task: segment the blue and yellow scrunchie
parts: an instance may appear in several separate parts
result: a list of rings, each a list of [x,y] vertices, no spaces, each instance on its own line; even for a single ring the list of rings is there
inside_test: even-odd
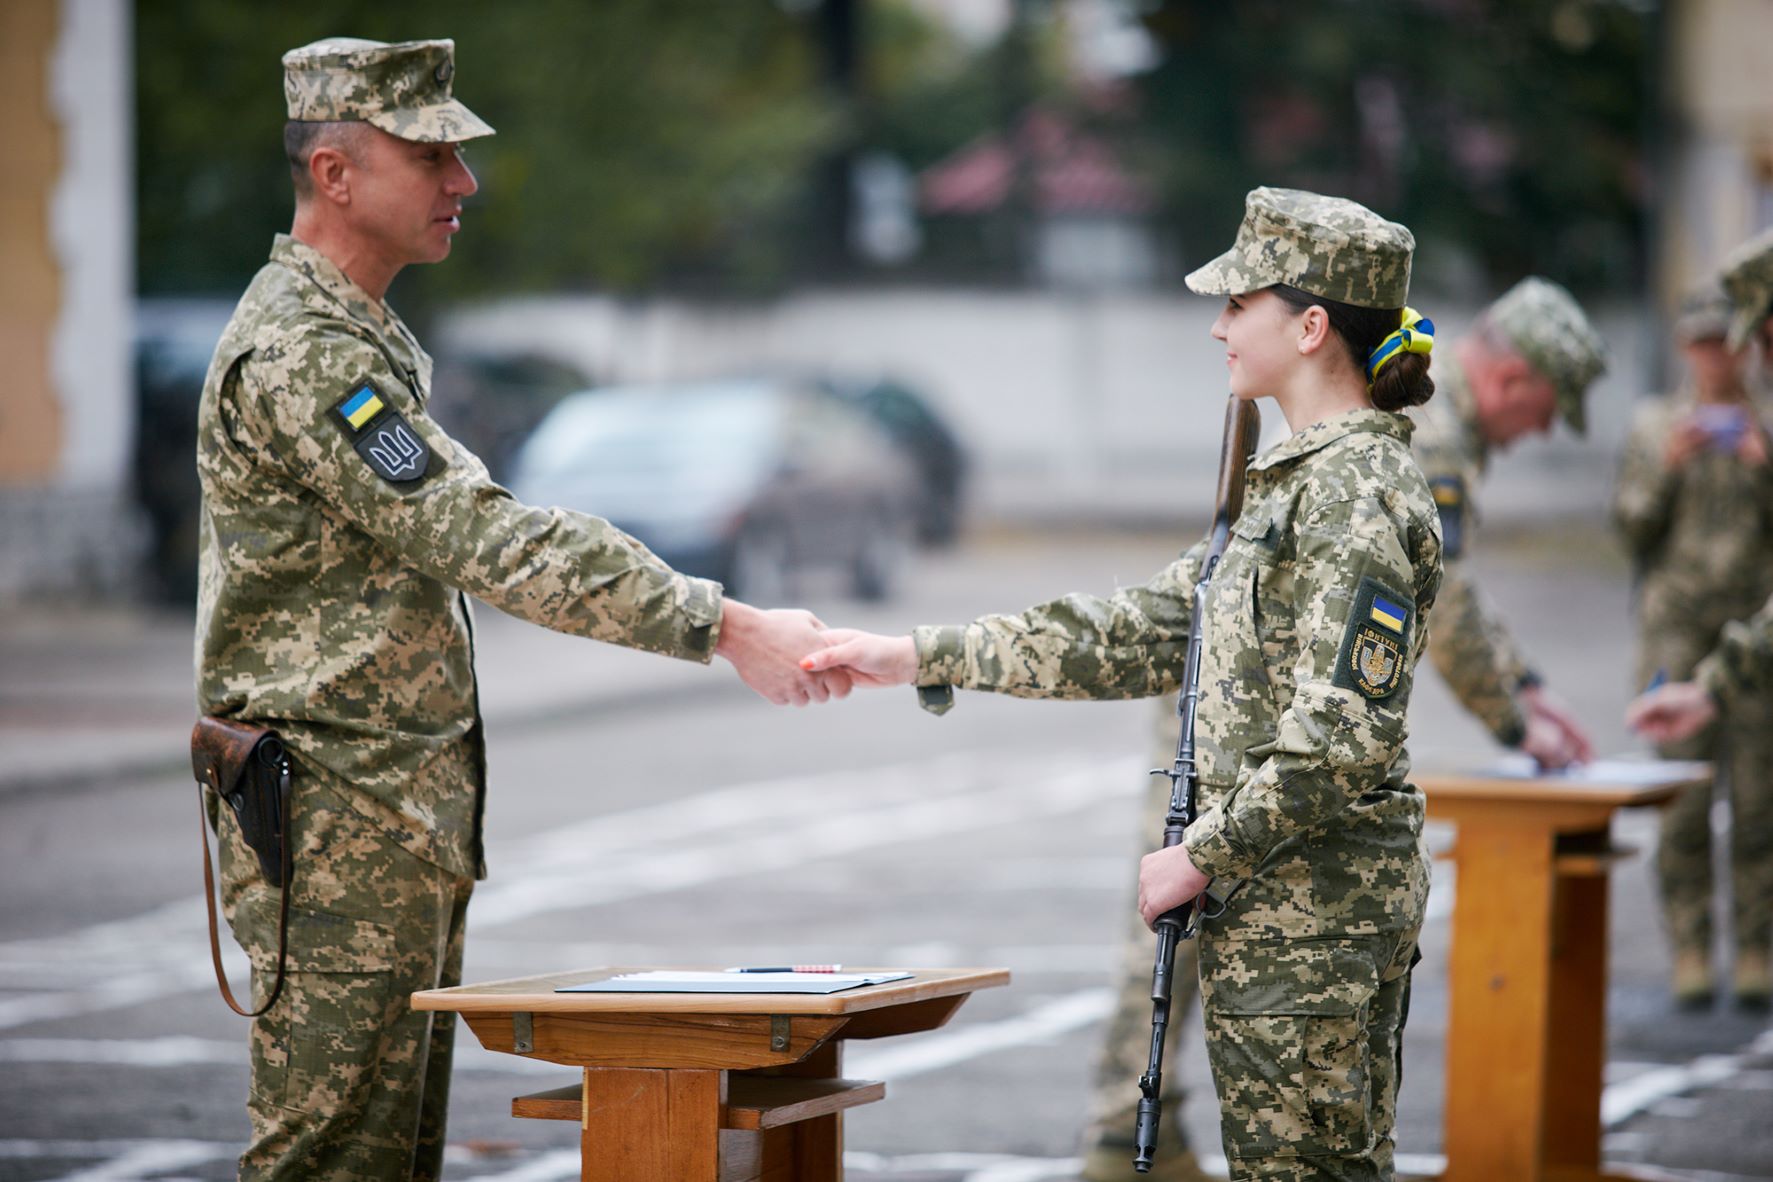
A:
[[[1400,327],[1385,338],[1370,354],[1366,365],[1369,391],[1384,365],[1400,353],[1428,354],[1432,351],[1435,329],[1432,321],[1422,316],[1413,308],[1406,307],[1402,310]]]

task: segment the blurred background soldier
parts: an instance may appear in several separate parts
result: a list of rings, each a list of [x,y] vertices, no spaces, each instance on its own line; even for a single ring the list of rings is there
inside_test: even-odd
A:
[[[1689,376],[1679,395],[1645,404],[1636,417],[1623,457],[1615,505],[1616,517],[1634,561],[1639,583],[1639,685],[1689,679],[1699,661],[1715,647],[1725,623],[1751,615],[1773,592],[1773,477],[1766,434],[1753,409],[1743,380],[1742,355],[1725,344],[1732,306],[1719,287],[1691,298],[1675,327]],[[1746,694],[1719,724],[1686,741],[1660,745],[1663,757],[1715,759],[1732,802],[1731,855],[1734,940],[1754,958],[1766,959],[1768,888],[1764,866],[1773,865],[1773,739],[1767,732],[1768,695]],[[1664,912],[1675,951],[1673,990],[1683,1008],[1703,1008],[1713,1001],[1711,790],[1687,791],[1663,816],[1658,857]]]
[[[1492,450],[1501,450],[1527,435],[1549,432],[1557,414],[1579,435],[1585,428],[1584,402],[1587,389],[1605,368],[1602,340],[1572,296],[1562,286],[1532,276],[1515,285],[1482,314],[1472,332],[1455,344],[1452,357],[1435,365],[1433,375],[1442,396],[1416,415],[1419,423],[1413,449],[1434,494],[1443,529],[1445,574],[1427,647],[1435,667],[1462,703],[1504,746],[1522,749],[1544,767],[1557,768],[1591,757],[1591,741],[1563,703],[1545,687],[1542,675],[1527,663],[1495,609],[1479,589],[1467,562],[1477,521],[1476,492]]]
[[[1663,746],[1696,742],[1703,748],[1705,730],[1724,713],[1723,739],[1732,745],[1728,758],[1732,811],[1732,925],[1736,945],[1731,989],[1738,1005],[1763,1011],[1773,999],[1773,790],[1764,753],[1751,760],[1742,748],[1765,752],[1768,703],[1773,699],[1773,600],[1768,600],[1753,617],[1713,632],[1709,656],[1671,676],[1690,676],[1654,690],[1631,704],[1627,722]],[[1668,919],[1677,944],[1676,999],[1695,1006],[1707,1003],[1713,990],[1710,962],[1710,870],[1707,833],[1709,794],[1691,794],[1695,799],[1678,803],[1667,818],[1661,860]],[[1721,279],[1731,305],[1723,350],[1740,364],[1745,348],[1759,354],[1763,369],[1773,342],[1773,231],[1744,243],[1726,262]],[[1746,505],[1726,505],[1712,496],[1710,513],[1729,514],[1736,530],[1748,531],[1750,513],[1769,514],[1768,447],[1762,423],[1745,414],[1742,440],[1727,454],[1720,454],[1708,432],[1685,461],[1699,472],[1679,475],[1682,498],[1689,481],[1722,479],[1722,468],[1734,469],[1739,492],[1754,499]],[[1719,553],[1688,561],[1722,561],[1724,547],[1733,547],[1745,578],[1757,555],[1765,562],[1768,526],[1752,537],[1728,537],[1725,526],[1701,517],[1692,526],[1696,540],[1719,530]],[[1646,578],[1644,609],[1649,634],[1650,584]],[[1679,436],[1663,444],[1666,451],[1680,451]],[[1733,617],[1740,621],[1752,610],[1752,602]]]

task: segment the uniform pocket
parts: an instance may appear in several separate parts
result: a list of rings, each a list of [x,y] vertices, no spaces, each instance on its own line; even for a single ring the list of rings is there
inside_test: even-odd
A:
[[[332,1111],[355,1105],[374,1075],[386,1031],[395,1017],[393,979],[395,944],[392,930],[369,921],[294,908],[290,910],[288,971],[283,993],[272,1010],[254,1022],[252,1088],[262,1101],[300,1112]],[[253,948],[255,996],[261,998],[275,976],[275,897],[272,893],[271,939]]]
[[[1210,1057],[1222,1107],[1222,1133],[1229,1153],[1238,1158],[1347,1155],[1368,1151],[1372,1142],[1371,1075],[1368,1023],[1380,976],[1370,947],[1353,940],[1245,941],[1210,940],[1202,949],[1202,992]]]

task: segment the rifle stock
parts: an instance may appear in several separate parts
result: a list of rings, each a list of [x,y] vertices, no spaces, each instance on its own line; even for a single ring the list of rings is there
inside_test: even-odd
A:
[[[1199,578],[1195,585],[1183,681],[1177,700],[1181,724],[1176,758],[1171,769],[1155,769],[1152,774],[1169,776],[1173,788],[1162,841],[1165,849],[1181,843],[1187,826],[1195,820],[1198,777],[1195,765],[1194,734],[1207,589],[1243,505],[1247,467],[1254,454],[1260,427],[1259,415],[1252,403],[1230,396],[1226,412],[1212,524]],[[1192,900],[1160,916],[1156,922],[1157,942],[1151,994],[1153,1005],[1152,1034],[1147,1071],[1139,1080],[1141,1094],[1137,1114],[1134,1167],[1138,1173],[1148,1172],[1154,1159],[1161,1109],[1162,1057],[1169,1019],[1175,954],[1179,941],[1194,935]]]

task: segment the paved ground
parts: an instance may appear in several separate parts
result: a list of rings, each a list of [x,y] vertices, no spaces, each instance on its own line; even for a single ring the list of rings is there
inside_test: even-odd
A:
[[[946,1031],[851,1052],[849,1072],[888,1080],[890,1100],[856,1112],[847,1125],[850,1176],[863,1182],[998,1182],[1069,1177],[1138,839],[1133,820],[1153,706],[1021,703],[970,694],[942,721],[918,713],[904,692],[867,695],[822,711],[774,711],[750,698],[730,675],[557,638],[483,611],[481,653],[492,746],[491,877],[474,902],[467,976],[475,980],[605,962],[801,960],[1011,967],[1013,986],[977,995]],[[0,643],[0,1179],[223,1179],[244,1135],[244,1024],[222,1009],[208,975],[183,741],[190,719],[188,620],[61,607],[10,612]],[[1607,1153],[1616,1161],[1656,1163],[1696,1182],[1773,1178],[1773,1041],[1764,1024],[1730,1013],[1673,1015],[1662,990],[1666,959],[1641,855],[1614,875]],[[1630,691],[1625,573],[1599,530],[1574,526],[1496,543],[1483,559],[1536,660],[1593,724],[1605,752],[1629,748],[1616,718]],[[927,560],[903,602],[866,611],[809,591],[827,620],[891,628],[1013,607],[1078,586],[1100,589],[1141,580],[1178,546],[1151,536],[1021,534],[988,538]],[[506,1116],[509,1096],[564,1081],[566,1071],[469,1049],[458,1064],[449,1177],[533,1182],[577,1176],[574,1129]],[[1433,1169],[1439,1152],[1448,910],[1457,885],[1442,866],[1411,1019],[1399,1141],[1407,1165]],[[1420,760],[1483,752],[1487,744],[1434,684],[1418,691],[1413,745]],[[1196,1040],[1184,1065],[1188,1125],[1203,1150],[1218,1148],[1211,1092]],[[1616,836],[1643,849],[1654,842],[1655,816],[1627,815]]]

